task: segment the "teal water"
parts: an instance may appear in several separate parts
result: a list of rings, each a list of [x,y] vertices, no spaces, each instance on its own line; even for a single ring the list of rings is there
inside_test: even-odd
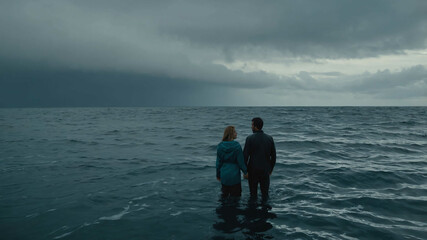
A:
[[[177,108],[68,108],[46,109],[0,109],[0,239],[7,239],[423,239],[427,234],[427,107],[301,107],[279,107],[257,108],[235,107]],[[228,124],[236,126],[239,141],[243,146],[245,138],[250,134],[251,118],[261,116],[265,121],[264,131],[275,138],[278,158],[271,180],[270,199],[267,204],[249,202],[247,181],[242,181],[243,195],[237,202],[220,200],[220,184],[215,180],[215,164],[216,146],[221,139],[223,130]]]

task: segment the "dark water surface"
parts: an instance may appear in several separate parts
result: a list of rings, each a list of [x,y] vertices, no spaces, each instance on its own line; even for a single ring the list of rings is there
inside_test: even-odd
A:
[[[204,107],[200,108],[73,108],[51,109],[0,109],[0,239],[266,239],[427,239],[427,107],[332,107],[299,108],[295,107],[242,108],[228,107]],[[220,185],[215,178],[215,161],[216,149],[226,125],[235,125],[239,134],[237,139],[243,146],[246,136],[250,134],[251,118],[261,116],[265,122],[264,131],[275,138],[278,158],[272,177],[270,192],[271,198],[267,204],[249,201],[247,181],[243,181],[243,197],[236,202],[219,200]]]

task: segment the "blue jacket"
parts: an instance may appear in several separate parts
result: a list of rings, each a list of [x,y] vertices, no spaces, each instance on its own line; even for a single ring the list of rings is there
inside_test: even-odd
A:
[[[216,176],[221,179],[221,184],[229,186],[241,183],[241,178],[240,169],[245,174],[247,174],[247,169],[244,160],[243,153],[242,149],[240,145],[237,141],[223,141],[218,144],[217,149],[216,172]]]

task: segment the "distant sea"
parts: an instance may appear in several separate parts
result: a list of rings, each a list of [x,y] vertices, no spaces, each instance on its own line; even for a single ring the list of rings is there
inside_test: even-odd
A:
[[[170,107],[156,108],[88,108],[0,109],[0,239],[65,239],[91,240],[99,239],[299,239],[427,239],[427,107]],[[243,195],[237,200],[220,200],[220,184],[215,177],[216,148],[227,125],[234,125],[238,132],[237,141],[243,146],[246,138],[251,132],[251,118],[260,116],[264,119],[264,131],[275,139],[277,151],[277,163],[271,177],[270,200],[266,203],[249,201],[247,181],[242,180]]]

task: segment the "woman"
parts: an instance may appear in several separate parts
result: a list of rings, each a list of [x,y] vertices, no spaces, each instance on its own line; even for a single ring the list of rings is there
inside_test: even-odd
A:
[[[222,197],[233,196],[241,196],[241,180],[240,169],[245,175],[247,178],[247,170],[246,166],[244,162],[242,149],[240,145],[237,141],[233,140],[237,138],[237,133],[234,126],[229,126],[225,128],[223,137],[222,142],[218,144],[217,149],[216,172],[217,180],[221,182],[222,186]]]

